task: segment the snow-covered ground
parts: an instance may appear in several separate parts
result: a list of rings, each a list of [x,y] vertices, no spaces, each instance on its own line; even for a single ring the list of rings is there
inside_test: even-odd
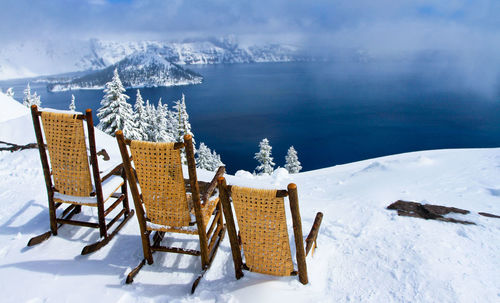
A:
[[[89,256],[80,256],[81,248],[98,239],[98,231],[72,226],[63,226],[58,235],[35,247],[27,248],[26,243],[32,236],[48,231],[48,211],[45,188],[38,151],[0,152],[0,291],[3,302],[273,302],[500,302],[500,220],[476,215],[480,211],[500,215],[500,149],[471,149],[415,152],[368,160],[292,175],[280,170],[268,177],[255,177],[243,172],[227,177],[228,183],[265,188],[285,188],[289,182],[297,183],[304,232],[306,236],[317,211],[323,211],[324,217],[318,239],[319,246],[314,255],[307,258],[310,284],[303,286],[296,277],[279,278],[247,272],[241,280],[235,280],[228,236],[224,239],[212,266],[193,295],[189,295],[191,285],[201,267],[199,258],[183,255],[156,253],[154,265],[144,267],[131,285],[125,285],[125,276],[143,257],[137,221],[134,217],[107,246]],[[470,209],[471,215],[459,216],[478,225],[464,225],[398,216],[384,207],[399,199]],[[21,143],[35,142],[28,111],[23,115],[17,115],[15,101],[0,94],[0,105],[5,111],[0,118],[0,140]],[[113,158],[119,154],[114,139],[98,132],[98,144],[106,148]],[[191,241],[169,239],[169,244],[196,247],[196,237]],[[96,217],[96,210],[85,209],[79,218]],[[211,179],[209,172],[199,171],[200,180]],[[289,233],[293,234],[289,217]],[[9,113],[18,118],[9,119]]]

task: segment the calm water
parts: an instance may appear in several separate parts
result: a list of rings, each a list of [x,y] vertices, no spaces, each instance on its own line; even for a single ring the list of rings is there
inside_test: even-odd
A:
[[[455,71],[440,64],[428,63],[402,67],[396,63],[365,63],[361,64],[311,63],[247,64],[201,66],[191,68],[205,76],[204,84],[192,86],[140,89],[144,98],[156,103],[160,97],[171,106],[184,93],[196,142],[203,142],[220,153],[230,173],[240,169],[252,171],[258,164],[253,158],[261,139],[267,137],[273,147],[273,156],[277,166],[284,166],[284,157],[289,146],[293,145],[298,152],[305,171],[380,156],[404,152],[431,149],[477,147],[495,147],[500,145],[500,99],[498,89],[488,92],[465,85],[462,77]],[[36,90],[42,97],[43,107],[67,108],[72,92],[48,93],[42,84],[32,83],[32,91]],[[96,111],[103,95],[102,91],[88,91],[73,91],[79,111],[89,107]],[[21,99],[26,80],[0,84],[4,88],[15,85],[16,99]],[[135,102],[135,90],[127,90],[131,103]]]

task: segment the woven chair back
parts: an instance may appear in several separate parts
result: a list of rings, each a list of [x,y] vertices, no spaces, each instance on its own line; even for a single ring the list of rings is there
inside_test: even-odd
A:
[[[88,197],[93,190],[84,131],[82,120],[77,120],[77,115],[73,114],[46,112],[41,112],[43,126],[47,147],[49,154],[52,176],[55,189],[60,193],[73,196]]]
[[[232,186],[232,198],[236,214],[246,264],[251,271],[278,276],[288,276],[294,271],[291,255],[284,205],[284,198],[276,198],[276,190],[264,190]]]
[[[139,141],[132,141],[130,146],[132,157],[137,174],[138,180],[142,195],[142,199],[145,206],[146,216],[153,224],[172,226],[189,226],[190,218],[181,162],[180,150],[174,148],[174,143],[158,143]]]

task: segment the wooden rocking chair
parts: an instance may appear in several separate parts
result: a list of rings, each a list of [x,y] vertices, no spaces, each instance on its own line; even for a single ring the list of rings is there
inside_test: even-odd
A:
[[[139,224],[142,242],[144,258],[127,276],[126,283],[132,283],[134,278],[145,263],[153,264],[153,253],[157,251],[187,254],[201,257],[202,272],[193,283],[190,293],[193,293],[204,274],[209,268],[216,254],[220,243],[224,237],[226,228],[223,222],[222,206],[218,198],[209,200],[217,185],[217,178],[224,174],[225,168],[221,166],[204,194],[200,197],[200,193],[197,179],[192,140],[190,135],[184,136],[184,143],[158,143],[128,140],[124,138],[122,131],[117,131],[116,135],[133,198]],[[166,232],[198,235],[200,244],[200,250],[161,246],[160,244]],[[187,194],[181,164],[180,148],[185,148],[188,167],[191,195]],[[127,144],[130,148],[132,157],[129,156]],[[210,225],[211,214],[215,214]],[[193,210],[195,219],[190,218]],[[135,171],[132,167],[131,159],[133,160]],[[190,211],[190,202],[192,202],[192,211]],[[150,237],[154,231],[151,242]]]
[[[31,246],[41,243],[52,235],[57,235],[59,227],[65,224],[82,226],[99,229],[101,240],[95,243],[85,246],[80,254],[84,255],[96,251],[109,242],[134,214],[134,210],[130,210],[128,203],[126,178],[121,164],[103,173],[99,171],[92,114],[91,110],[87,109],[85,115],[44,111],[39,111],[36,105],[32,105],[31,110],[36,137],[44,174],[48,198],[50,225],[50,231],[30,239],[27,245]],[[72,220],[73,215],[81,212],[81,205],[97,208],[98,218],[98,223]],[[105,219],[119,204],[123,204],[121,211],[107,223]],[[63,204],[71,204],[63,210],[61,216],[57,218],[56,211]],[[88,133],[88,147],[85,138],[83,121],[86,121]],[[112,225],[118,221],[120,217],[124,218],[113,231],[109,232]],[[105,202],[114,200],[112,204],[105,210]],[[46,143],[42,134],[40,119],[42,120]],[[90,170],[87,147],[90,151]],[[121,188],[121,193],[116,192]]]
[[[290,276],[296,274],[292,260],[286,221],[284,202],[284,197],[289,196],[293,225],[299,279],[302,284],[308,284],[307,267],[305,258],[311,249],[316,248],[316,241],[323,214],[318,212],[310,232],[306,240],[306,246],[304,250],[301,220],[298,204],[297,187],[292,183],[288,185],[288,190],[265,190],[226,185],[225,178],[218,178],[219,196],[223,205],[223,210],[226,221],[235,269],[236,279],[240,279],[243,275],[242,269],[260,273],[278,276]],[[236,229],[230,199],[233,202],[238,223],[240,228],[239,233]],[[242,262],[241,245],[247,263]]]

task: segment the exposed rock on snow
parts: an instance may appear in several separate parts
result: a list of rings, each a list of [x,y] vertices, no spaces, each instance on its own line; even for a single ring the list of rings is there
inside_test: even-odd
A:
[[[415,202],[404,201],[398,200],[387,207],[387,209],[393,210],[397,210],[398,215],[402,216],[406,216],[419,218],[426,219],[430,219],[454,223],[469,224],[476,224],[473,222],[446,217],[443,217],[451,213],[456,213],[464,215],[471,213],[467,210],[461,209],[453,207],[449,207],[437,205],[426,204],[422,204]]]

